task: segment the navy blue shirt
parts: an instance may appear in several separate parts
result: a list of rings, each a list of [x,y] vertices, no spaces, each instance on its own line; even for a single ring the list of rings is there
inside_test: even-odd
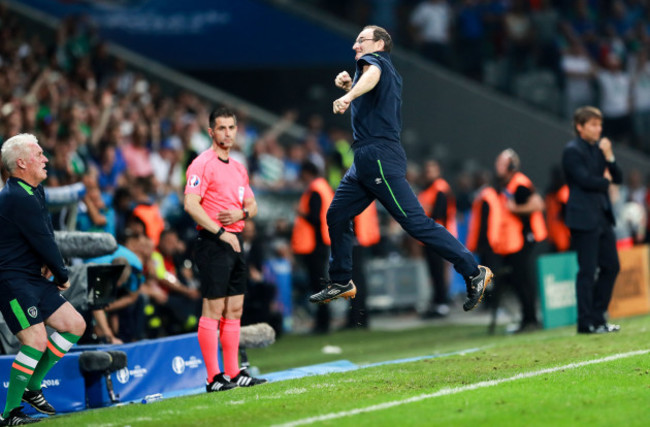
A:
[[[6,280],[23,277],[40,277],[42,265],[47,265],[58,283],[63,284],[68,280],[68,271],[54,239],[54,234],[51,219],[46,204],[43,186],[32,187],[24,181],[11,176],[0,193],[0,280]]]
[[[353,85],[357,82],[363,71],[363,67],[368,64],[377,66],[381,71],[380,80],[372,90],[355,99],[351,104],[351,117],[354,143],[353,148],[372,142],[395,142],[399,144],[402,124],[401,108],[402,79],[394,67],[388,53],[380,51],[362,56],[357,62]]]

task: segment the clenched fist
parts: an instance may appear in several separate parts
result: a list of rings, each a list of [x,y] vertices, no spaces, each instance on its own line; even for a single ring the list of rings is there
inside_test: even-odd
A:
[[[350,91],[352,84],[352,79],[346,70],[338,74],[335,79],[335,85],[340,88],[346,91]]]

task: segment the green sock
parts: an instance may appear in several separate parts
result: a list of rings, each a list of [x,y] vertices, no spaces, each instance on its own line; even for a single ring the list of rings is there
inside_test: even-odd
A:
[[[16,357],[12,365],[10,373],[10,379],[7,394],[5,410],[4,409],[3,418],[7,418],[11,410],[17,407],[21,404],[23,394],[28,383],[33,374],[36,367],[43,354],[42,352],[27,345],[23,345]]]
[[[27,390],[36,391],[40,390],[43,379],[50,370],[69,350],[81,337],[70,333],[62,332],[63,333],[55,332],[49,337],[48,341],[47,348],[35,369],[33,374],[27,385]]]

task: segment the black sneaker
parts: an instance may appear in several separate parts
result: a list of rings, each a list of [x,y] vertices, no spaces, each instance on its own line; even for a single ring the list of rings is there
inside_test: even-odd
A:
[[[323,284],[327,287],[315,294],[310,296],[309,301],[312,303],[326,304],[335,299],[341,298],[350,299],[350,298],[354,299],[356,295],[357,290],[352,280],[351,280],[346,284],[334,283],[330,281],[323,281]]]
[[[54,415],[56,412],[52,405],[48,403],[46,399],[44,398],[42,390],[35,391],[25,390],[24,395],[23,393],[22,401],[27,403],[39,412],[45,414],[50,415]]]
[[[225,391],[233,389],[237,387],[237,384],[231,382],[229,377],[223,373],[218,373],[220,374],[215,375],[211,383],[206,383],[206,390],[209,394],[209,392]]]
[[[241,369],[239,373],[233,378],[232,378],[231,382],[241,387],[250,387],[266,383],[269,381],[262,378],[257,378],[250,376],[246,369]]]
[[[30,424],[35,423],[41,421],[41,419],[35,418],[25,415],[22,411],[22,405],[11,410],[9,414],[6,418],[0,417],[0,426],[10,426]]]
[[[467,292],[467,298],[463,305],[464,311],[469,311],[475,308],[481,301],[487,288],[493,279],[493,272],[487,267],[479,265],[479,274],[473,277],[466,278]]]

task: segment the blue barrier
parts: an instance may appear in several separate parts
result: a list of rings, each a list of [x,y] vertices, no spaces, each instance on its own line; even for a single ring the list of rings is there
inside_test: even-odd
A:
[[[79,369],[79,353],[71,353],[64,356],[51,370],[45,378],[43,384],[43,392],[46,399],[60,412],[72,412],[86,409],[86,398],[84,380]],[[2,386],[0,389],[0,402],[5,402],[9,383],[8,377],[13,363],[15,359],[15,355],[7,355],[5,356],[0,356],[0,372],[2,376]],[[29,414],[36,413],[29,405],[26,405],[25,412]]]
[[[145,396],[158,393],[168,394],[205,385],[206,373],[196,333],[182,335],[115,346],[110,346],[110,350],[120,350],[126,352],[128,364],[126,368],[110,374],[114,392],[118,395],[121,402],[140,400]],[[83,351],[107,349],[107,346],[76,346],[52,368],[45,378],[43,388],[46,399],[61,413],[79,411],[88,408],[104,407],[113,404],[108,394],[106,380],[102,373],[83,376],[79,368],[79,357]],[[0,389],[0,402],[6,401],[6,395],[9,382],[8,378],[15,355],[0,356],[0,372],[2,376],[3,385]],[[26,413],[33,413],[32,407],[26,407]]]
[[[111,379],[114,391],[122,402],[138,400],[145,396],[157,393],[165,394],[175,391],[193,388],[205,384],[206,372],[196,333],[181,335],[153,340],[146,340],[135,343],[116,346],[111,346],[111,350],[120,350],[126,352],[128,363],[127,367],[111,374]],[[104,376],[98,375],[88,380],[86,386],[88,407],[99,407],[106,406],[112,403],[108,394]]]
[[[110,350],[121,350],[127,354],[128,363],[127,367],[110,375],[114,391],[119,397],[120,403],[135,402],[141,401],[146,395],[158,395],[163,398],[205,393],[204,385],[206,374],[196,333],[183,335],[116,346],[110,346]],[[88,408],[104,407],[113,405],[108,395],[105,378],[99,373],[93,377],[83,377],[79,369],[79,356],[83,351],[100,350],[108,346],[75,346],[71,352],[67,354],[53,367],[44,380],[44,395],[60,413],[79,411]],[[383,365],[401,363],[471,353],[481,350],[479,347],[453,352],[359,365],[346,360],[340,360],[261,375],[271,382],[281,381],[309,376],[344,372]],[[15,356],[0,356],[0,372],[8,375]],[[0,393],[0,401],[5,401],[8,382],[5,376]],[[31,414],[36,412],[26,404],[25,412]]]

